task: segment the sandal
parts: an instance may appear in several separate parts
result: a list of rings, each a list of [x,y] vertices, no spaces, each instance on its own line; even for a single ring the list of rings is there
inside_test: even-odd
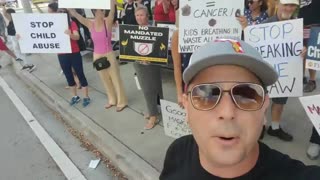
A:
[[[122,107],[117,107],[116,110],[116,112],[120,112],[129,106],[126,105]]]
[[[144,130],[150,130],[154,128],[158,123],[159,125],[160,120],[158,118],[153,122],[152,123],[149,119],[148,121],[144,128]],[[152,125],[149,127],[145,127],[148,125]]]
[[[116,105],[108,104],[106,106],[105,104],[105,109],[109,109],[114,106]]]

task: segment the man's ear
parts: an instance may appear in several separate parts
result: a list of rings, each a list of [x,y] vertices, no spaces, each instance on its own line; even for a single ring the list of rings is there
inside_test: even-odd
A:
[[[186,110],[187,109],[188,103],[188,95],[184,93],[182,97],[182,100],[183,106]]]

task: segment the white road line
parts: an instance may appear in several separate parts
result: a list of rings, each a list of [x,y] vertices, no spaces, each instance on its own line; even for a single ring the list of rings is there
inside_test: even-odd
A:
[[[66,155],[62,150],[49,135],[46,131],[39,123],[36,119],[24,104],[11,88],[8,85],[2,77],[0,75],[0,85],[3,89],[4,91],[11,100],[25,120],[29,125],[38,138],[59,167],[64,174],[67,179],[70,180],[86,180],[86,179],[76,166],[73,163]]]

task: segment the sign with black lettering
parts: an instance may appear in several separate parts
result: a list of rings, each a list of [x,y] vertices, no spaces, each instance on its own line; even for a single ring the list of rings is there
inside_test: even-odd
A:
[[[187,123],[186,122],[186,114],[185,110],[181,108],[178,104],[170,102],[165,100],[161,100],[161,109],[163,122],[165,133],[166,135],[174,138],[178,138],[192,133]]]
[[[206,43],[211,42],[216,39],[230,39],[241,38],[242,29],[236,17],[240,16],[244,11],[244,0],[192,0],[194,1],[186,0],[180,0],[179,21],[179,52],[184,53],[193,52],[201,46]]]
[[[130,62],[141,61],[147,61],[154,64],[167,64],[168,60],[168,42],[169,30],[168,28],[152,27],[144,26],[124,25],[120,25],[119,31],[120,33],[120,61]]]
[[[307,53],[306,62],[306,68],[320,71],[320,27],[313,27],[311,28],[310,37],[308,41]]]
[[[20,36],[19,42],[20,48],[22,53],[71,53],[71,47],[70,38],[65,32],[69,27],[68,25],[67,14],[34,14],[14,13],[12,15],[17,34]]]
[[[274,84],[268,87],[268,90],[270,97],[298,97],[303,95],[303,81],[303,62],[300,55],[303,47],[303,19],[295,19],[297,20],[279,21],[281,22],[270,23],[255,25],[250,26],[245,29],[245,41],[250,44],[258,50],[265,61],[269,62],[274,68],[278,72],[279,80]]]
[[[320,95],[314,95],[316,96],[311,96],[301,97],[299,98],[302,105],[309,118],[320,136]]]
[[[91,1],[85,0],[59,0],[59,8],[71,8],[88,9],[110,9],[110,0],[89,0]]]

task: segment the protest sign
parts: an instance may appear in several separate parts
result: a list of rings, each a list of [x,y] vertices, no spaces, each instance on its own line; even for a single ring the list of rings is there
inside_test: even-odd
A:
[[[85,0],[59,0],[59,8],[69,8],[90,9],[110,9],[110,0],[89,0],[91,1]]]
[[[120,25],[119,32],[120,30],[120,61],[130,62],[141,61],[147,61],[156,64],[166,64],[168,61],[168,43],[169,29],[167,28],[152,27],[144,26],[124,25]]]
[[[20,48],[22,53],[71,53],[71,49],[70,38],[65,32],[68,28],[67,14],[35,14],[14,13],[12,16],[15,27],[17,33],[20,37],[19,42]]]
[[[119,41],[119,25],[116,25],[112,27],[112,41]]]
[[[316,70],[320,70],[320,27],[312,27],[311,30],[310,37],[308,41],[307,53],[306,62],[306,68]]]
[[[166,22],[156,22],[156,26],[159,27],[165,28],[169,28],[169,36],[168,49],[171,50],[171,41],[173,33],[177,28],[175,24]]]
[[[47,3],[51,1],[49,0],[32,0],[32,3],[34,4]]]
[[[270,97],[295,97],[302,96],[303,92],[302,82],[303,76],[303,62],[300,55],[303,47],[303,19],[295,19],[297,20],[292,20],[276,22],[250,26],[245,29],[245,41],[255,47],[259,53],[260,53],[264,60],[271,64],[277,72],[279,76],[279,80],[274,84],[268,87],[268,90]]]
[[[161,100],[161,109],[163,122],[165,133],[166,135],[174,138],[178,138],[187,135],[191,134],[191,130],[186,122],[186,113],[178,104],[170,102],[165,100]]]
[[[315,95],[317,96],[313,96],[301,97],[299,98],[301,103],[302,103],[303,107],[312,123],[320,136],[320,95]]]
[[[184,53],[190,52],[191,53],[197,49],[204,44],[212,41],[216,39],[232,38],[233,39],[237,38],[241,38],[242,29],[236,17],[240,15],[244,12],[244,0],[202,0],[200,1],[180,0],[179,23],[179,52]]]

